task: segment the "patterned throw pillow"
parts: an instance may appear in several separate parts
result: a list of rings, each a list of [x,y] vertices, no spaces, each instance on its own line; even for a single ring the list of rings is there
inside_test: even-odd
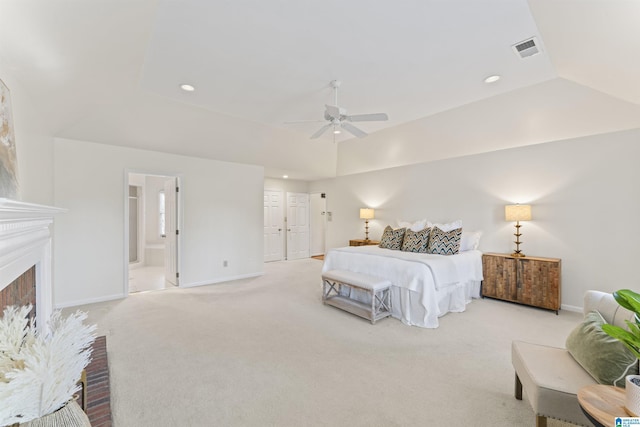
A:
[[[431,231],[427,252],[431,254],[452,255],[459,253],[462,230],[462,228],[455,229],[447,232],[443,231],[437,227],[433,227]]]
[[[406,229],[402,228],[394,230],[388,225],[384,230],[379,246],[380,248],[384,248],[396,250],[400,250],[403,242]]]
[[[407,229],[404,238],[401,249],[403,251],[411,252],[426,253],[428,248],[429,239],[431,228],[426,228],[417,232],[410,230],[412,229]]]

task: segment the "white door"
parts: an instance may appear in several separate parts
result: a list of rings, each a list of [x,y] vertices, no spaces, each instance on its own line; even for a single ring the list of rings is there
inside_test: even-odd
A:
[[[325,252],[325,243],[326,211],[326,198],[324,197],[324,193],[314,193],[310,195],[310,244],[311,256],[323,255]]]
[[[178,258],[178,235],[179,231],[177,226],[178,222],[177,210],[178,206],[177,200],[178,194],[178,184],[176,176],[166,180],[164,185],[165,201],[165,249],[164,253],[165,263],[165,280],[174,285],[179,285]]]
[[[310,233],[309,220],[309,195],[305,193],[291,193],[287,192],[287,259],[290,260],[304,258],[308,258],[310,250],[309,245],[309,237]]]
[[[284,231],[283,200],[282,202],[283,195],[282,191],[278,191],[264,190],[264,235],[263,239],[264,249],[264,262],[279,261],[283,259]]]

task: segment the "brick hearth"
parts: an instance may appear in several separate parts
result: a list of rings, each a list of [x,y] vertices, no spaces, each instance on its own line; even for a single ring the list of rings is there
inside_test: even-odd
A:
[[[97,337],[93,345],[92,360],[86,368],[87,378],[87,413],[92,427],[112,427],[110,399],[110,386],[106,342],[106,336]],[[82,404],[80,398],[78,403]]]

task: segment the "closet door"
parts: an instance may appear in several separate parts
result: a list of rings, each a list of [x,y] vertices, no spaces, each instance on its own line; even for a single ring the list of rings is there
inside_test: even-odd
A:
[[[285,234],[284,229],[283,200],[283,195],[282,191],[278,191],[264,190],[264,231],[263,235],[264,257],[264,262],[279,261],[283,259],[284,247],[284,238]]]
[[[287,259],[290,260],[304,258],[308,258],[310,250],[309,243],[310,228],[309,223],[309,194],[303,193],[291,193],[287,192],[287,216],[286,220],[287,228]]]

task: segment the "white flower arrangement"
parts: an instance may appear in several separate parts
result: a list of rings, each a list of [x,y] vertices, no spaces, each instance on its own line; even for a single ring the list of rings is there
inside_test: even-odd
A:
[[[11,306],[6,308],[0,321],[0,426],[26,422],[49,414],[64,406],[80,390],[79,381],[83,369],[90,363],[91,345],[95,339],[95,325],[87,326],[82,323],[87,317],[86,313],[78,311],[62,319],[60,311],[53,312],[49,324],[49,331],[46,335],[40,332],[28,318],[32,306],[15,307]]]

